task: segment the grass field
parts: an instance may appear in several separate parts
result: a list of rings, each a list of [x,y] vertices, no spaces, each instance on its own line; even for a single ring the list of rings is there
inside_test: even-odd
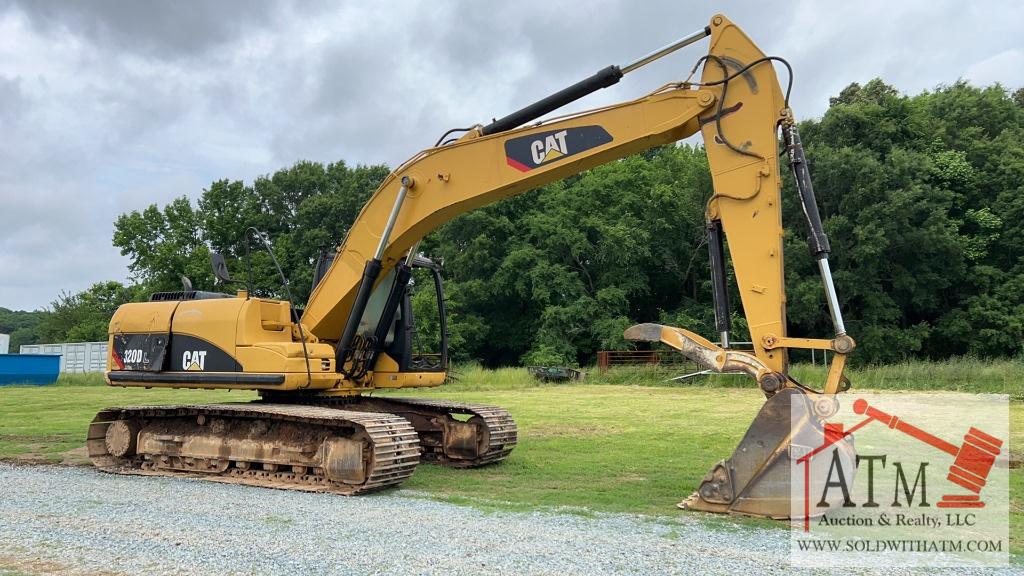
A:
[[[490,403],[508,407],[520,426],[520,443],[506,463],[478,470],[454,470],[422,465],[404,486],[431,497],[474,506],[506,508],[565,507],[582,514],[604,511],[667,515],[680,514],[673,506],[692,491],[713,463],[729,455],[764,400],[760,394],[739,378],[704,379],[681,385],[664,382],[672,373],[655,369],[625,369],[589,375],[586,383],[566,385],[539,384],[519,369],[492,371],[463,366],[455,382],[439,389],[412,391],[411,395]],[[254,398],[253,394],[236,392],[118,389],[101,386],[96,376],[65,377],[54,387],[0,387],[0,459],[80,463],[86,425],[98,409],[111,405],[191,402],[242,401]],[[938,365],[894,367],[853,371],[854,383],[868,381],[864,388],[943,389],[1009,393],[1016,399],[1024,398],[1024,369],[1014,363],[996,367],[950,363]],[[1024,468],[1011,470],[1012,528],[1015,551],[1024,553]],[[1011,404],[1011,445],[1017,454],[1024,445],[1024,402],[1017,400]],[[816,381],[813,366],[796,368],[797,377],[808,383]]]
[[[855,367],[846,369],[846,374],[855,389],[874,390],[936,390],[978,393],[996,393],[1007,394],[1014,400],[1024,401],[1024,360],[982,361],[966,357],[934,362],[912,361],[894,365]],[[744,375],[708,375],[680,382],[669,381],[677,375],[697,370],[693,365],[682,367],[616,367],[603,374],[591,369],[587,374],[585,382],[593,384],[607,384],[696,388],[738,388],[751,389],[755,385]],[[495,370],[487,370],[474,365],[457,367],[454,374],[459,388],[467,390],[481,390],[531,387],[537,384],[523,369],[511,368]],[[790,374],[798,381],[819,390],[828,370],[824,365],[796,364],[791,367]]]

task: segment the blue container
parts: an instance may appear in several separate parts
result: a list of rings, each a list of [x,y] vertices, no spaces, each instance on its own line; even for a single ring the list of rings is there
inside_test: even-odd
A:
[[[0,385],[32,384],[41,385],[52,384],[56,382],[59,374],[61,354],[0,354]]]

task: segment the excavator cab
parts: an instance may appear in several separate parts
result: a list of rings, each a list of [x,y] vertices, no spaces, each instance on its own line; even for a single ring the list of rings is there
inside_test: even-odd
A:
[[[414,276],[406,290],[395,321],[394,338],[384,351],[397,361],[401,372],[445,372],[448,367],[448,339],[447,316],[440,265],[419,254],[413,261]],[[433,329],[429,336],[423,333],[422,325],[418,328],[412,304],[412,294],[419,290],[432,290],[436,299],[436,318],[422,318],[423,324],[430,322]],[[417,280],[431,283],[423,286],[416,284]],[[414,274],[418,269],[425,274]]]
[[[418,253],[411,261],[413,275],[407,283],[382,342],[376,360],[383,363],[377,366],[378,372],[433,373],[445,373],[449,367],[447,317],[441,265]],[[370,298],[361,323],[361,331],[365,337],[371,336],[371,324],[380,320],[384,314],[383,310],[390,287],[394,286],[396,274],[392,272],[385,276]],[[428,323],[432,326],[429,335],[417,324],[412,302],[413,293],[429,289],[435,296],[436,300],[431,312],[436,311],[436,317],[422,319],[424,324]],[[332,265],[337,254],[337,250],[321,247],[314,271],[313,290],[317,286]]]

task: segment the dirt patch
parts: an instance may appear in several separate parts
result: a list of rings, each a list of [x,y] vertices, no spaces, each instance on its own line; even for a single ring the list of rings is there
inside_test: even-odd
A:
[[[26,451],[16,454],[14,454],[0,458],[0,461],[18,464],[53,464],[59,462],[59,456],[52,454],[45,454],[46,445],[35,443],[31,444],[27,444],[20,446]]]
[[[86,446],[81,447],[62,453],[61,465],[78,466],[83,466],[91,464],[88,454],[88,450]]]
[[[52,442],[67,441],[71,436],[66,434],[32,435],[8,434],[0,434],[0,441],[21,442],[44,442],[48,441]]]
[[[532,426],[524,432],[520,432],[520,435],[527,438],[570,438],[607,435],[617,433],[620,429],[608,426],[582,425],[578,425],[559,423],[552,423]]]
[[[75,465],[87,463],[88,459],[84,446],[63,452],[58,449],[77,443],[72,436],[59,434],[49,435],[22,435],[6,434],[0,436],[0,441],[8,445],[5,449],[6,454],[0,454],[0,461],[21,464],[53,464],[57,463]]]

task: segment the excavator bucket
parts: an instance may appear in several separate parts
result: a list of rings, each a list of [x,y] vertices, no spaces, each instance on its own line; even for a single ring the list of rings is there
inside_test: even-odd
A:
[[[731,513],[785,520],[793,516],[793,496],[803,491],[794,491],[791,482],[794,471],[802,472],[802,466],[812,466],[812,478],[827,478],[833,456],[800,460],[828,442],[828,432],[824,423],[815,413],[813,403],[806,393],[796,388],[786,388],[768,399],[762,407],[731,456],[713,466],[692,495],[679,504],[680,508],[720,513]],[[839,470],[851,475],[855,468],[856,455],[852,437],[844,437],[831,445],[840,461]],[[820,490],[813,490],[816,501],[820,494]],[[832,506],[841,503],[830,499]]]
[[[803,510],[802,501],[794,508],[793,495],[807,494],[805,487],[791,485],[794,469],[803,472],[802,466],[810,466],[811,478],[827,478],[834,458],[839,458],[839,468],[851,483],[856,456],[852,437],[844,437],[838,429],[827,425],[823,419],[834,411],[834,396],[818,395],[812,396],[802,388],[787,386],[771,394],[756,416],[731,456],[715,464],[705,476],[695,492],[679,504],[680,508],[719,513],[731,513],[778,519],[792,518],[794,510]],[[754,356],[744,352],[723,349],[686,330],[654,324],[640,324],[624,332],[627,340],[665,343],[714,372],[748,373],[760,382],[762,389],[774,387],[782,376],[767,369]],[[826,446],[830,452],[817,458],[801,458]],[[833,506],[841,503],[841,493],[837,489],[827,501]],[[818,500],[821,495],[820,489],[813,492]]]

